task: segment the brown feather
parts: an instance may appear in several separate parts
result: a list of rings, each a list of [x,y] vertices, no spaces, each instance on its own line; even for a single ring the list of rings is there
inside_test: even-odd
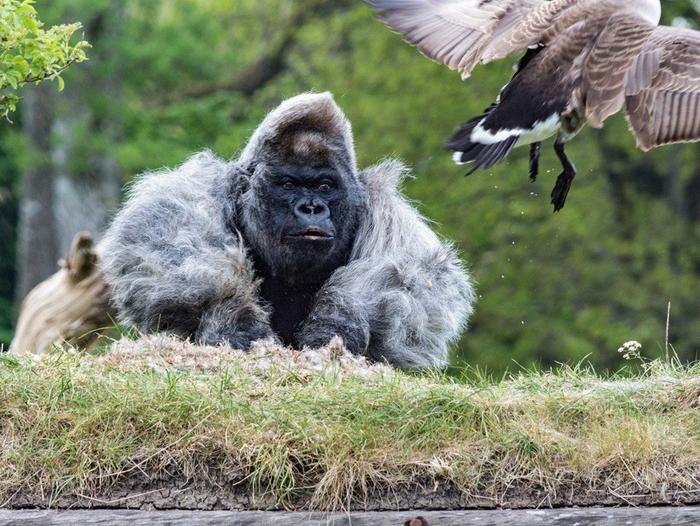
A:
[[[394,30],[404,35],[405,39],[427,57],[460,72],[463,78],[467,78],[478,63],[489,61],[483,59],[483,51],[491,42],[501,41],[504,35],[510,33],[517,25],[522,23],[523,16],[538,6],[544,4],[543,0],[483,0],[479,2],[471,2],[463,0],[446,0],[439,2],[431,0],[369,0],[374,7],[379,10],[381,19]],[[570,1],[576,0],[555,0],[555,2]],[[509,52],[516,52],[522,49],[518,48]]]
[[[625,109],[631,130],[637,138],[637,145],[645,151],[660,145],[681,142],[694,142],[700,140],[700,32],[687,29],[662,26],[655,30],[627,74],[625,84],[626,90]]]
[[[587,121],[594,127],[602,127],[603,121],[620,110],[624,103],[626,73],[630,68],[654,30],[653,26],[633,12],[622,11],[606,18],[603,28],[583,65],[582,76],[582,90],[585,100]]]

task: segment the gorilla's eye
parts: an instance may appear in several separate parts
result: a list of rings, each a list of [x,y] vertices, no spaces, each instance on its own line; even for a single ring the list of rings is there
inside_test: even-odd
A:
[[[293,190],[295,187],[294,183],[288,180],[282,184],[282,187],[286,190]]]
[[[335,181],[329,178],[322,178],[318,183],[317,187],[319,191],[324,192],[330,191],[332,189],[337,187]]]

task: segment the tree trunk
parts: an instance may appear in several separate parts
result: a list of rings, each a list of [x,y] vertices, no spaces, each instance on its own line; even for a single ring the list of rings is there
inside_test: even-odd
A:
[[[111,213],[119,205],[122,177],[112,149],[121,130],[117,115],[105,115],[114,111],[120,90],[113,36],[120,31],[122,2],[113,2],[87,22],[86,37],[94,44],[88,64],[77,66],[69,72],[66,90],[58,96],[56,84],[48,83],[37,88],[28,86],[23,104],[24,132],[31,149],[31,162],[24,174],[19,216],[16,296],[19,301],[36,285],[55,272],[57,258],[68,252],[72,239],[78,231],[91,231],[97,238],[105,228]]]
[[[23,129],[29,145],[31,161],[24,173],[19,208],[17,259],[18,279],[16,292],[18,300],[22,298],[37,284],[55,272],[58,255],[54,217],[54,172],[49,154],[51,130],[53,124],[52,103],[54,86],[48,85],[26,88],[22,107],[24,119]]]
[[[52,152],[52,158],[56,173],[54,189],[54,215],[58,248],[61,254],[66,254],[77,231],[89,231],[98,240],[108,223],[112,213],[119,205],[121,194],[122,174],[114,156],[113,145],[117,143],[121,132],[119,114],[115,109],[121,94],[115,38],[121,30],[123,6],[121,2],[111,2],[109,6],[96,13],[86,23],[86,37],[93,45],[89,61],[75,69],[80,78],[69,79],[58,103]]]

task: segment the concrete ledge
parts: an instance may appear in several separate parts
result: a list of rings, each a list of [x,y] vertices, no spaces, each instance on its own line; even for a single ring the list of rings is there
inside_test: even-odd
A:
[[[118,510],[57,511],[41,510],[0,510],[0,526],[59,526],[90,525],[109,526],[115,525],[144,526],[158,524],[172,526],[212,526],[224,524],[228,526],[403,526],[405,522],[418,516],[424,517],[431,526],[549,526],[553,525],[608,526],[628,525],[633,526],[692,526],[700,524],[700,507],[659,507],[655,508],[573,508],[549,510],[484,510],[432,512],[428,511],[390,512],[376,512],[341,514],[271,512],[181,511],[176,510],[148,512],[142,511]]]

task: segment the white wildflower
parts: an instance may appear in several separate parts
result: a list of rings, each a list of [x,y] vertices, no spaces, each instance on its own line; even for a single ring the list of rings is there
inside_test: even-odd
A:
[[[619,353],[623,354],[623,358],[627,360],[636,359],[641,357],[640,351],[642,347],[641,343],[635,340],[631,340],[624,343],[618,350]]]

